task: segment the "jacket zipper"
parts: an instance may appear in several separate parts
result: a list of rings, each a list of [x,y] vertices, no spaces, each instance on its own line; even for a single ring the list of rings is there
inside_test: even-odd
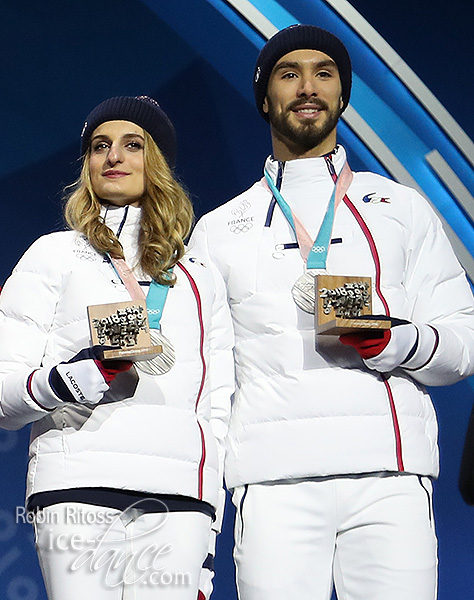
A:
[[[380,260],[375,241],[368,227],[363,218],[346,194],[343,199],[343,201],[349,209],[362,230],[368,243],[374,263],[375,269],[375,289],[377,294],[383,305],[386,316],[390,316],[390,309],[381,289],[381,267]],[[400,472],[404,471],[401,434],[400,430],[398,417],[391,387],[387,377],[382,376],[388,398],[391,414],[395,440],[397,467]],[[337,181],[337,175],[330,157],[325,157],[327,166],[334,183]]]
[[[189,282],[195,297],[197,307],[198,317],[200,328],[200,354],[202,366],[202,373],[201,380],[195,404],[195,410],[197,414],[198,405],[202,395],[207,369],[204,354],[204,329],[202,311],[202,303],[199,291],[196,283],[188,271],[182,264],[178,262],[177,265],[183,272],[186,276]],[[204,434],[201,424],[197,420],[200,431],[201,439],[201,447],[202,449],[198,472],[198,499],[202,501],[203,493],[203,475],[206,456],[206,446]]]

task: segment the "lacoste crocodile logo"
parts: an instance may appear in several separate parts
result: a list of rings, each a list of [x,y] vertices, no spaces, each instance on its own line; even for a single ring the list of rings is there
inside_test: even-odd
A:
[[[375,204],[380,203],[391,203],[390,199],[391,198],[387,197],[376,196],[374,192],[364,196],[362,200],[366,203],[371,203]]]
[[[206,265],[195,257],[191,256],[192,257],[188,257],[189,262],[194,263],[196,263],[200,265],[205,268],[206,268]]]

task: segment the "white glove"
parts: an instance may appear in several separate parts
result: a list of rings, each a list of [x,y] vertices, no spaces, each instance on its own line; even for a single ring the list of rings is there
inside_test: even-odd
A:
[[[385,347],[375,356],[368,358],[364,358],[364,362],[368,368],[383,373],[388,373],[399,367],[412,371],[420,369],[429,363],[437,347],[438,339],[436,329],[426,324],[415,324],[399,319],[391,318],[392,324],[390,331],[390,337]]]
[[[409,322],[402,324],[398,324],[390,329],[390,337],[387,344],[377,355],[363,360],[368,368],[383,373],[392,371],[406,362],[415,354],[418,342],[418,331],[414,324]]]
[[[76,402],[82,404],[97,404],[108,390],[111,382],[119,372],[128,370],[132,365],[131,361],[117,360],[102,362],[99,357],[104,349],[104,346],[96,346],[84,349],[67,362],[62,362],[51,369],[41,368],[33,372],[28,379],[28,385],[29,393],[40,406],[50,410],[57,407],[63,402]]]

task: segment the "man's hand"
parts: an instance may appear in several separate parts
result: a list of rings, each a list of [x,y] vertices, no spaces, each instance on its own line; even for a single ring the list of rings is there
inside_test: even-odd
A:
[[[343,344],[352,346],[359,354],[368,368],[384,373],[389,372],[407,363],[415,354],[418,344],[418,331],[415,325],[405,320],[389,317],[392,324],[391,329],[383,330],[366,331],[341,335],[339,339]],[[375,316],[376,319],[385,320],[386,316]]]

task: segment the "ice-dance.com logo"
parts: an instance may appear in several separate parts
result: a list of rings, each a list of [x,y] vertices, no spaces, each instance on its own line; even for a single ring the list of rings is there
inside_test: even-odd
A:
[[[52,560],[55,555],[67,553],[68,569],[71,573],[85,571],[96,574],[101,573],[105,584],[110,587],[135,585],[176,586],[189,586],[191,582],[191,573],[174,571],[170,566],[173,560],[172,528],[167,526],[169,515],[165,507],[160,511],[150,513],[140,510],[140,501],[123,511],[101,507],[83,508],[79,505],[59,504],[31,513],[17,506],[16,515],[16,523],[32,523],[35,528],[37,549],[40,555],[49,555]]]

